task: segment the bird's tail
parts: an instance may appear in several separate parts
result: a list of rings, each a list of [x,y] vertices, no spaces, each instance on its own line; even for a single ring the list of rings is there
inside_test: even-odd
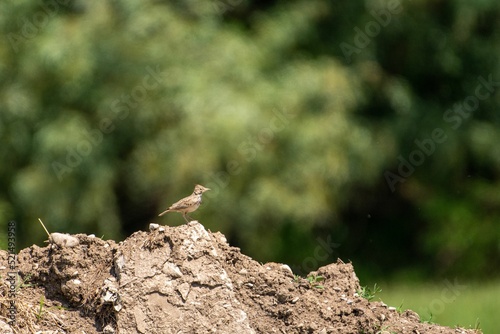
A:
[[[167,213],[167,212],[171,212],[170,211],[168,208],[167,210],[159,214],[158,216],[161,216]]]

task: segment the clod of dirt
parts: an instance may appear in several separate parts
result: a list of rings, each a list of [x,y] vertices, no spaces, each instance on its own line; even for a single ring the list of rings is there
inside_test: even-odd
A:
[[[207,231],[198,221],[177,227],[152,227],[149,232],[137,232],[119,244],[84,235],[74,235],[79,242],[71,247],[32,247],[22,250],[18,256],[18,275],[8,269],[8,253],[0,250],[0,321],[1,332],[32,333],[51,330],[55,333],[230,333],[319,333],[395,333],[410,334],[439,333],[444,334],[477,333],[473,330],[457,329],[421,323],[417,314],[409,310],[401,313],[379,302],[370,302],[358,296],[359,283],[352,266],[341,261],[320,268],[308,276],[322,279],[317,282],[296,277],[287,265],[275,263],[261,264],[240,253],[239,249],[228,245],[223,234]],[[16,305],[15,324],[8,326],[9,306]],[[11,291],[11,284],[13,276],[15,281]]]
[[[68,234],[64,234],[55,232],[57,233],[54,233],[50,234],[50,238],[51,242],[62,248],[63,247],[74,247],[78,245],[79,243],[79,239]]]

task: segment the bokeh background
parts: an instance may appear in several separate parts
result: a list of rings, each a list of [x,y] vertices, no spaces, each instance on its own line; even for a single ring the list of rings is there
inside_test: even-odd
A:
[[[497,0],[341,1],[311,0],[277,1],[229,0],[148,1],[5,0],[0,3],[0,246],[7,249],[7,223],[16,221],[16,248],[20,249],[48,239],[36,219],[41,218],[51,232],[92,233],[107,239],[122,240],[136,230],[145,230],[150,222],[172,225],[185,223],[180,214],[157,217],[170,203],[190,194],[196,182],[211,188],[199,210],[192,214],[208,229],[225,233],[230,243],[260,262],[286,262],[301,276],[339,258],[353,263],[363,285],[383,287],[378,297],[392,305],[415,309],[426,322],[497,329],[500,291],[500,6]]]

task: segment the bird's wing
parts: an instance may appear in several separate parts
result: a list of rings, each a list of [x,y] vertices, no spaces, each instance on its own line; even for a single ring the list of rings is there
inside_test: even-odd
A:
[[[168,209],[171,210],[179,210],[184,209],[189,207],[190,205],[189,201],[186,200],[186,198],[184,198],[171,205]]]

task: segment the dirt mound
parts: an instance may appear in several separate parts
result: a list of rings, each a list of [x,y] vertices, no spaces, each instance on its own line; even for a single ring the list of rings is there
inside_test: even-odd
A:
[[[296,277],[287,265],[275,263],[261,264],[240,253],[239,249],[228,245],[223,234],[207,231],[198,221],[177,227],[154,226],[150,232],[137,232],[119,244],[86,235],[77,235],[71,242],[64,240],[43,248],[35,246],[22,250],[18,256],[18,277],[12,288],[8,280],[14,276],[8,267],[8,252],[0,251],[0,333],[168,333],[373,333],[409,333],[413,334],[434,333],[452,334],[476,332],[472,330],[456,329],[421,323],[417,314],[409,310],[401,313],[379,302],[371,302],[358,296],[360,286],[352,265],[340,261],[326,266],[308,275],[309,279]],[[9,314],[15,317],[16,323],[9,327]],[[17,311],[11,311],[13,302]]]

